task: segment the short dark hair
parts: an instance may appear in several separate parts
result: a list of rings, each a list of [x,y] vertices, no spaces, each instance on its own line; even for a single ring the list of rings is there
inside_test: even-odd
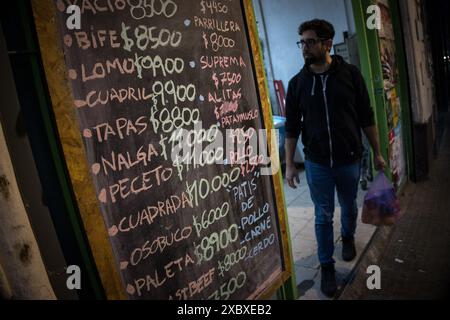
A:
[[[299,27],[298,31],[299,35],[301,35],[306,31],[310,30],[315,31],[317,35],[319,38],[328,39],[333,39],[335,35],[335,31],[333,25],[327,21],[325,20],[318,19],[314,19],[312,20],[303,22]]]

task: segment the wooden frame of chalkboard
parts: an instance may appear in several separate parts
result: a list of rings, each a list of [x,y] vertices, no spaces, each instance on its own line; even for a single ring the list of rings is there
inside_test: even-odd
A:
[[[272,115],[253,8],[250,0],[205,1],[145,0],[89,1],[48,0],[33,2],[33,10],[42,58],[61,144],[82,221],[108,299],[262,299],[271,297],[292,275],[292,262],[282,184],[281,171],[266,175],[268,169],[279,167],[272,120]],[[244,153],[215,146],[214,151],[222,150],[223,162],[184,163],[173,158],[174,143],[192,137],[187,146],[209,142],[208,137],[217,137],[219,131],[245,145]],[[248,146],[253,135],[260,135],[259,129],[267,129],[267,140],[257,147],[267,146],[270,163],[264,167],[264,157],[251,158]],[[78,2],[81,15],[81,29],[76,28],[76,10],[71,12],[69,6]],[[201,121],[206,123],[206,129],[193,128]],[[166,149],[172,151],[171,165]]]

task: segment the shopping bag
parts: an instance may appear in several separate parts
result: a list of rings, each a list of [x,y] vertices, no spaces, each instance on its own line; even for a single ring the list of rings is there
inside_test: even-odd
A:
[[[361,221],[366,224],[370,224],[378,226],[383,225],[393,225],[401,218],[401,211],[394,187],[381,170],[375,178],[372,184],[364,197],[364,201]]]

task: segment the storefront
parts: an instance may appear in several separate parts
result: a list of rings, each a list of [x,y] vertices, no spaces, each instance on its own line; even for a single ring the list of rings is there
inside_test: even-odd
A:
[[[4,57],[13,67],[10,81],[14,77],[20,107],[2,110],[9,119],[6,138],[13,141],[25,131],[29,138],[26,161],[15,163],[19,184],[23,194],[30,199],[29,218],[40,223],[32,226],[56,296],[69,299],[80,298],[125,298],[126,293],[118,273],[129,265],[117,263],[108,236],[117,235],[118,230],[105,228],[99,205],[106,207],[102,191],[97,198],[89,171],[99,175],[97,163],[86,163],[82,139],[93,137],[92,132],[83,131],[81,137],[69,95],[67,76],[72,81],[81,79],[90,85],[106,75],[74,72],[75,67],[66,73],[62,51],[42,51],[42,45],[55,49],[55,42],[66,46],[66,58],[73,54],[74,62],[86,48],[71,48],[56,35],[55,18],[47,16],[52,12],[40,2],[33,8],[21,2],[10,10],[11,16],[2,15],[2,31],[6,36],[8,57]],[[257,45],[257,35],[239,39],[244,49],[251,53],[231,67],[237,73],[246,71],[249,84],[254,80],[249,70],[253,63],[262,66],[263,58],[267,78],[260,67],[254,68],[258,96],[252,97],[262,101],[264,112],[259,114],[259,123],[272,123],[272,114],[281,115],[272,81],[282,79],[284,86],[300,66],[299,53],[295,45],[300,18],[295,14],[281,23],[282,18],[274,13],[297,12],[299,5],[312,18],[322,14],[334,23],[337,31],[334,51],[343,55],[347,61],[359,65],[364,76],[375,111],[382,151],[389,164],[387,172],[400,191],[407,184],[413,171],[410,112],[406,69],[397,1],[378,1],[383,26],[380,30],[367,28],[367,21],[370,15],[366,9],[374,3],[368,0],[339,1],[329,0],[320,4],[309,2],[287,1],[284,8],[282,2],[253,1],[260,33],[261,57]],[[272,223],[278,216],[279,247],[270,249],[280,258],[276,266],[266,274],[269,285],[265,284],[264,289],[273,294],[276,288],[280,298],[294,298],[296,293],[291,259],[289,229],[285,225],[285,210],[280,181],[277,175],[272,182],[276,195],[265,189],[272,205]],[[83,289],[76,294],[65,287],[67,265],[79,265],[83,275]],[[215,64],[214,57],[207,63],[185,56],[186,68],[205,67],[206,71],[198,76],[213,86],[211,66]],[[122,69],[121,76],[127,77],[127,65],[119,66],[112,59],[107,66],[112,73]],[[183,28],[194,26],[200,30],[205,27],[193,20],[178,21]],[[100,31],[90,35],[99,47],[106,44]],[[273,240],[261,238],[256,244],[256,252]],[[129,97],[146,96],[145,91],[127,92]],[[290,23],[289,36],[280,37],[276,34],[289,32],[283,27],[286,22]],[[115,49],[117,33],[110,37],[111,50]],[[14,162],[22,153],[18,150],[10,150]],[[132,134],[138,129],[128,122],[125,126]],[[239,22],[241,29],[255,21]],[[94,137],[100,145],[103,141],[101,134]],[[251,6],[249,1],[245,1],[248,17]],[[260,294],[258,286],[253,282],[252,290]],[[283,120],[277,119],[275,127],[282,126]],[[58,1],[58,11],[67,1]],[[77,108],[87,107],[78,101]],[[108,19],[91,21],[108,23]],[[205,96],[198,97],[200,103],[204,102]],[[270,99],[273,109],[267,108]],[[33,171],[26,170],[32,163]],[[240,279],[237,273],[233,283]],[[141,248],[140,254],[149,248]],[[212,7],[207,10],[222,10]],[[117,195],[126,193],[122,189]],[[236,9],[235,14],[242,13]],[[250,60],[252,54],[256,59]]]
[[[299,40],[298,27],[302,22],[316,18],[328,20],[335,28],[335,36],[331,53],[340,55],[348,62],[357,66],[363,75],[375,115],[382,155],[386,159],[388,166],[385,173],[394,183],[399,196],[414,174],[413,150],[411,139],[411,114],[402,30],[397,1],[341,1],[337,0],[309,1],[268,1],[260,0],[254,2],[269,87],[273,86],[271,93],[272,109],[274,114],[283,115],[283,104],[278,95],[279,87],[282,82],[286,93],[288,81],[300,71],[304,64],[302,53],[294,43]],[[301,288],[306,287],[301,294],[308,299],[321,299],[320,295],[314,294],[321,289],[313,286],[321,281],[314,272],[319,267],[315,258],[317,248],[314,235],[314,222],[303,224],[314,216],[314,210],[307,190],[306,179],[300,170],[300,190],[290,188],[286,183],[284,188],[288,210],[294,255],[297,271],[297,283]],[[357,204],[362,208],[362,198],[376,172],[373,167],[372,154],[369,143],[365,140],[365,151],[362,163],[360,199]],[[375,231],[358,222],[357,230],[361,230],[358,239],[358,248],[363,251]],[[302,152],[303,146],[299,138],[294,161],[300,169],[304,159]],[[335,229],[339,228],[338,222],[335,218]],[[347,266],[346,272],[350,273],[352,267]],[[334,239],[339,246],[339,235]],[[380,19],[379,30],[376,23]]]

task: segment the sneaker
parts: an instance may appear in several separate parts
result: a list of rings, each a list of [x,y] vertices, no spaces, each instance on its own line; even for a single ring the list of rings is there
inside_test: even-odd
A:
[[[323,294],[330,298],[334,296],[337,290],[336,280],[335,275],[335,271],[334,264],[330,264],[328,265],[321,265],[321,290]]]
[[[342,259],[345,261],[350,261],[354,259],[356,255],[356,250],[354,240],[354,238],[346,238],[342,237]]]

